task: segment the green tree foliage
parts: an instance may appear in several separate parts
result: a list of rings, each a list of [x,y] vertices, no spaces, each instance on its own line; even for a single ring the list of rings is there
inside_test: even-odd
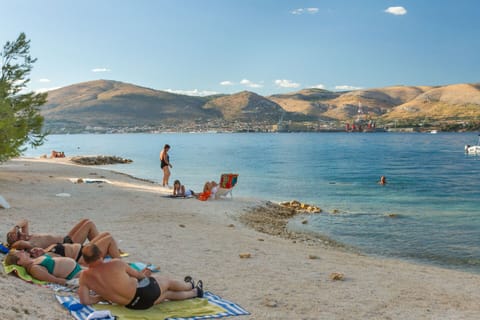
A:
[[[29,81],[28,77],[36,60],[30,56],[30,40],[27,40],[25,34],[22,32],[14,42],[7,41],[0,54],[1,63],[0,78],[0,162],[3,162],[11,158],[19,156],[25,149],[25,145],[36,147],[42,144],[46,135],[42,133],[43,119],[39,112],[39,107],[46,102],[47,94],[43,93],[25,92],[27,85]]]

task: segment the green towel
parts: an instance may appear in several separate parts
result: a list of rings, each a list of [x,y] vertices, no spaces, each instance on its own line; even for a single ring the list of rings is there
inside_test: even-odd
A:
[[[14,273],[20,278],[28,282],[31,282],[35,284],[46,284],[47,282],[39,280],[34,278],[28,273],[24,267],[16,265],[7,265],[5,264],[5,260],[2,261],[3,267],[4,269],[7,274],[12,272]]]
[[[193,299],[189,299],[180,301],[164,301],[146,310],[133,310],[117,305],[97,304],[93,307],[97,310],[110,310],[115,315],[124,320],[162,320],[168,318],[184,318],[198,316],[214,315],[219,313],[226,312],[223,308],[209,303],[207,299],[202,299],[197,298]]]

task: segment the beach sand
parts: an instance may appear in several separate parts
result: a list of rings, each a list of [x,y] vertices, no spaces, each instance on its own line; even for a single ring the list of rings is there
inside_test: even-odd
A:
[[[405,262],[399,260],[370,257],[329,245],[320,240],[278,232],[278,228],[264,228],[269,234],[259,232],[268,219],[262,219],[262,212],[274,211],[274,207],[264,200],[237,198],[202,202],[195,199],[172,199],[165,197],[167,190],[157,185],[108,170],[68,164],[68,159],[19,159],[0,164],[0,193],[11,205],[11,209],[1,209],[0,237],[4,242],[6,232],[21,218],[29,219],[32,233],[52,233],[65,235],[80,218],[91,218],[101,231],[110,231],[118,241],[121,248],[131,255],[124,260],[148,262],[161,267],[161,273],[181,279],[187,274],[204,281],[206,290],[239,304],[252,314],[238,319],[480,319],[480,275]],[[70,319],[69,315],[55,300],[52,290],[26,283],[13,276],[0,273],[0,290],[1,298],[0,319]],[[111,183],[72,183],[68,178],[107,178]],[[345,278],[340,281],[331,280],[331,273],[342,273]],[[243,253],[249,253],[251,258],[239,258]],[[239,218],[249,212],[251,216]],[[239,184],[237,188],[249,187]]]

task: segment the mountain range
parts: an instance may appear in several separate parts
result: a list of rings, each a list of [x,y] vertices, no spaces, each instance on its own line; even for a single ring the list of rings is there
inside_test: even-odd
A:
[[[381,123],[396,121],[411,123],[420,122],[449,122],[454,121],[467,122],[480,120],[480,84],[457,84],[441,86],[399,86],[338,92],[312,88],[290,93],[262,96],[250,91],[201,97],[176,94],[111,80],[98,80],[80,83],[49,91],[47,102],[41,109],[47,129],[72,131],[98,127],[118,128],[123,127],[138,127],[159,128],[163,130],[177,129],[187,127],[191,130],[206,128],[244,127],[270,127],[282,121],[315,123],[320,121],[340,124],[346,122],[352,122],[360,118],[372,120]]]

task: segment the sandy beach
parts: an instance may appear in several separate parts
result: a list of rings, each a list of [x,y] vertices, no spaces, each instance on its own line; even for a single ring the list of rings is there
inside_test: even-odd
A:
[[[245,215],[250,214],[257,218],[272,208],[266,200],[237,198],[202,202],[195,199],[172,199],[165,197],[168,191],[160,186],[108,170],[69,164],[67,159],[17,159],[0,165],[0,193],[11,205],[11,209],[1,209],[0,236],[4,242],[6,232],[21,218],[29,219],[32,233],[66,234],[77,221],[83,218],[91,218],[101,231],[109,231],[118,241],[121,248],[131,255],[124,260],[148,262],[160,266],[162,273],[181,279],[187,274],[204,281],[206,290],[239,304],[252,314],[237,319],[480,319],[480,275],[387,259],[366,256],[326,244],[321,240],[282,234],[278,235],[263,233],[261,225]],[[55,300],[52,290],[30,284],[2,272],[0,276],[0,293],[2,297],[0,319],[70,319],[69,315]],[[110,183],[72,183],[69,178],[106,178]],[[344,280],[333,281],[330,275],[336,272],[343,274]],[[241,253],[249,253],[251,258],[240,258]],[[248,187],[239,184],[238,188]]]

